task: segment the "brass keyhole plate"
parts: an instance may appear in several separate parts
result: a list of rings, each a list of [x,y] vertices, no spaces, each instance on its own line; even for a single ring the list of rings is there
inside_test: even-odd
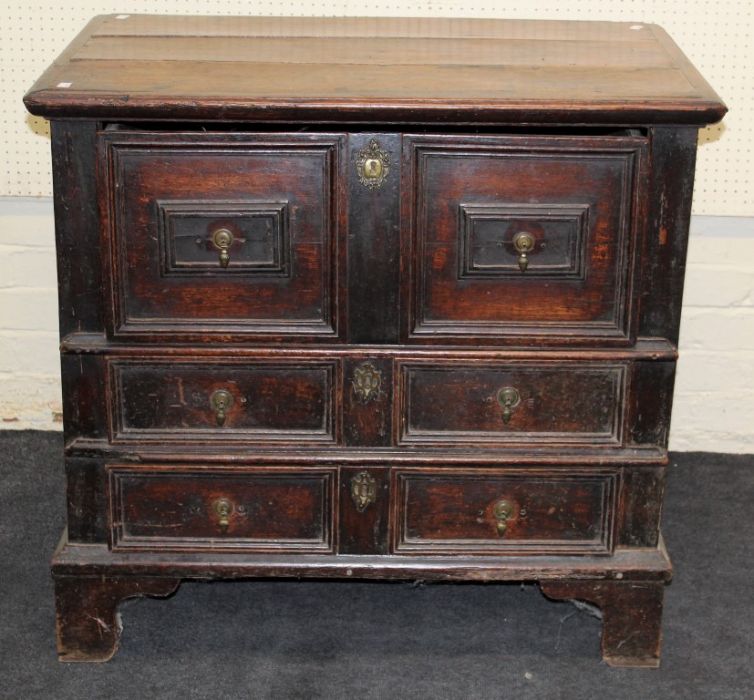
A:
[[[367,147],[357,152],[356,157],[356,165],[358,177],[361,184],[371,189],[377,188],[381,187],[388,175],[390,170],[390,157],[387,151],[381,148],[379,142],[375,139],[371,139]]]

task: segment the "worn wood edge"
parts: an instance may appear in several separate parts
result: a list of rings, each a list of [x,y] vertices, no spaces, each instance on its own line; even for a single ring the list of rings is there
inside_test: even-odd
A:
[[[135,463],[153,461],[198,463],[205,464],[258,464],[311,465],[314,469],[323,464],[360,464],[380,466],[420,465],[429,464],[433,466],[480,465],[494,466],[519,465],[561,466],[565,467],[599,465],[653,466],[664,467],[669,462],[667,449],[652,445],[617,448],[609,446],[565,448],[562,444],[533,449],[524,445],[517,447],[512,445],[503,450],[462,447],[456,448],[449,447],[406,449],[390,447],[359,448],[334,446],[330,448],[310,445],[287,447],[283,451],[269,447],[260,449],[259,443],[224,445],[220,454],[217,445],[185,444],[152,444],[144,442],[120,446],[111,444],[107,439],[78,437],[66,443],[65,452],[67,457],[96,457],[122,460]]]
[[[551,579],[638,580],[671,580],[672,565],[662,542],[656,549],[617,549],[611,557],[582,555],[562,556],[514,556],[482,557],[436,556],[414,557],[391,555],[265,555],[230,553],[191,553],[145,552],[113,553],[104,545],[68,543],[65,531],[51,560],[52,577],[73,576],[117,576],[162,577],[171,579],[262,578],[423,579],[441,581],[533,581]]]
[[[680,124],[704,126],[719,121],[728,110],[722,102],[700,99],[681,101],[654,100],[650,102],[638,100],[606,101],[572,101],[566,107],[563,102],[542,100],[518,101],[498,100],[494,101],[458,100],[453,98],[412,100],[384,98],[351,100],[345,99],[318,100],[308,99],[273,100],[208,97],[198,102],[195,98],[171,96],[157,99],[136,93],[76,92],[33,87],[23,98],[28,112],[45,118],[140,119],[165,118],[165,112],[171,113],[169,120],[196,119],[219,121],[293,122],[324,123],[353,122],[374,124],[411,123],[544,125],[565,124],[610,125],[637,124]]]
[[[167,598],[173,595],[181,585],[181,578],[158,576],[126,576],[112,577],[104,575],[95,577],[89,576],[54,576],[56,593],[55,629],[57,642],[58,660],[64,663],[78,663],[85,662],[104,663],[111,660],[119,649],[123,626],[118,607],[126,600],[137,598]],[[60,589],[72,584],[79,587],[79,595],[98,591],[106,594],[98,599],[95,593],[92,599],[78,601],[80,605],[67,606],[60,601],[67,597]],[[72,633],[71,627],[81,623],[81,615],[96,625],[95,643],[87,645],[86,629],[78,641]]]
[[[104,24],[109,26],[101,33],[92,31],[92,36],[161,36],[164,32],[164,23],[180,18],[181,22],[200,26],[201,36],[238,36],[238,27],[252,23],[268,27],[265,34],[243,34],[244,37],[267,36],[305,36],[301,32],[306,30],[308,37],[316,26],[337,24],[340,28],[316,36],[345,36],[354,39],[377,36],[381,37],[398,36],[392,33],[400,25],[401,36],[412,38],[418,35],[407,30],[411,25],[420,24],[425,28],[447,28],[453,24],[458,36],[473,38],[495,37],[505,39],[509,38],[509,33],[489,31],[494,28],[530,26],[567,29],[598,27],[603,30],[631,27],[636,22],[624,21],[589,21],[549,19],[516,19],[473,17],[458,18],[414,15],[400,16],[385,16],[369,15],[330,17],[314,15],[293,16],[273,15],[162,15],[146,12],[127,15],[133,22],[126,24],[115,24],[110,21],[119,17],[113,13],[104,15]],[[287,27],[284,35],[269,28],[281,22],[295,26],[295,33]],[[631,35],[628,41],[649,42],[646,33]],[[382,25],[380,32],[375,33],[373,25]],[[199,36],[184,29],[184,36]],[[446,32],[442,34],[437,33],[433,35],[444,38],[450,35]],[[358,28],[367,25],[369,30]]]
[[[673,62],[683,73],[686,79],[700,94],[704,94],[707,100],[718,105],[721,119],[727,113],[728,107],[714,89],[694,65],[664,28],[656,24],[647,24],[657,42],[666,52]]]
[[[603,655],[603,660],[608,666],[616,668],[632,668],[636,669],[643,668],[660,668],[660,659],[651,657],[642,658],[636,657],[626,657],[610,655]]]
[[[292,343],[277,346],[248,344],[206,344],[196,347],[160,343],[136,346],[109,341],[104,334],[75,332],[67,335],[61,340],[60,351],[67,354],[107,354],[115,356],[188,356],[225,357],[231,354],[235,356],[276,357],[292,356],[297,357],[319,356],[351,358],[360,356],[433,358],[437,357],[467,359],[471,357],[486,359],[532,359],[532,350],[530,346],[501,345],[478,348],[471,353],[454,345],[405,345],[333,344],[299,345]],[[679,353],[675,345],[663,338],[641,337],[633,346],[610,348],[599,347],[537,346],[536,353],[538,359],[676,360]]]

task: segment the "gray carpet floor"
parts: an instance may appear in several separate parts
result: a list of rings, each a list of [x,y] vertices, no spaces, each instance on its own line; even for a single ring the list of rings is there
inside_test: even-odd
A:
[[[672,454],[663,531],[675,568],[675,579],[666,591],[662,667],[658,670],[611,669],[599,659],[600,620],[568,603],[548,601],[534,585],[413,585],[409,583],[263,581],[184,584],[170,600],[137,599],[122,605],[124,629],[120,652],[107,664],[60,664],[55,656],[53,596],[47,563],[64,525],[62,437],[56,433],[0,431],[0,698],[215,698],[627,698],[645,700],[668,698],[754,698],[754,602],[750,582],[754,520],[754,457],[694,453]]]

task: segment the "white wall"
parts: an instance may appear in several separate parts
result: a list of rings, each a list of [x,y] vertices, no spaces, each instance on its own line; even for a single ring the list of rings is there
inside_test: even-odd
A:
[[[754,218],[695,216],[692,220],[691,237],[682,322],[681,349],[671,433],[671,449],[731,452],[754,452]],[[53,219],[51,201],[46,198],[0,198],[0,428],[56,429],[60,427],[60,399]]]

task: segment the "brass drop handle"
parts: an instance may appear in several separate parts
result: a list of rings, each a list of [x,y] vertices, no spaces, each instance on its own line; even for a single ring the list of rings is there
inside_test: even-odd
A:
[[[518,260],[518,264],[521,272],[525,272],[528,268],[529,262],[528,254],[534,249],[535,244],[535,240],[531,233],[522,231],[515,234],[513,237],[512,241],[514,248],[519,255]]]
[[[215,414],[216,422],[218,426],[224,426],[227,417],[227,413],[233,403],[233,397],[231,393],[224,389],[220,389],[213,392],[210,397],[210,405]]]
[[[519,391],[515,387],[507,386],[500,389],[497,395],[497,399],[502,408],[502,419],[504,424],[507,424],[510,420],[516,408],[520,403],[521,400]]]
[[[508,528],[508,521],[515,512],[515,507],[514,503],[506,499],[501,499],[494,504],[493,509],[493,513],[496,523],[497,532],[499,536],[503,536]]]
[[[234,238],[230,230],[223,228],[219,228],[212,233],[212,243],[219,252],[219,262],[222,268],[227,268],[230,261],[229,249],[233,242]]]
[[[233,510],[233,504],[226,498],[221,498],[214,502],[214,510],[218,517],[218,524],[221,529],[224,530],[228,529],[230,516]]]

